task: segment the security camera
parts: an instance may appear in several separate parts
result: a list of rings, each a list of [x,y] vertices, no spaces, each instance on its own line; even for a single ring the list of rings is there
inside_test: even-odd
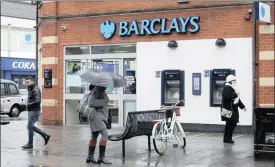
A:
[[[248,12],[250,14],[252,14],[252,9],[249,9]]]
[[[66,26],[64,25],[61,27],[62,31],[66,31]]]

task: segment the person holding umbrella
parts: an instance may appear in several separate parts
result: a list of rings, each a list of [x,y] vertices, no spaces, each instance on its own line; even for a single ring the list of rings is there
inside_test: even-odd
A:
[[[95,87],[91,91],[88,97],[88,105],[96,110],[95,111],[92,116],[89,116],[89,121],[91,132],[91,139],[89,143],[89,151],[88,156],[85,163],[104,164],[113,164],[105,158],[105,154],[108,137],[107,125],[108,115],[108,111],[107,104],[109,99],[105,91],[107,87],[112,88],[123,87],[127,85],[125,80],[123,77],[116,74],[105,72],[100,72],[90,68],[85,70],[81,71],[80,78],[88,82]],[[96,147],[98,135],[101,134],[101,139],[99,143],[99,156],[98,160],[94,160],[94,152]]]

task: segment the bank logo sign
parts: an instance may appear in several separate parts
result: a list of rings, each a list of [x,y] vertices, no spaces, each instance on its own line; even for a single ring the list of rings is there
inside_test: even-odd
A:
[[[256,20],[263,21],[261,22],[271,23],[271,13],[270,6],[271,5],[260,2],[256,2],[255,5],[255,10]]]
[[[133,34],[142,36],[147,35],[167,34],[171,34],[173,32],[182,33],[184,34],[188,32],[193,33],[197,33],[200,29],[199,20],[200,22],[200,17],[198,16],[194,16],[190,17],[183,18],[183,17],[176,18],[172,18],[171,21],[165,18],[159,18],[152,20],[142,20],[139,22],[135,20],[131,22],[123,21],[119,22],[118,25],[118,35],[122,37],[129,36],[133,35]],[[116,23],[110,21],[106,21],[100,24],[100,32],[102,36],[106,39],[111,39],[116,33]],[[168,21],[170,21],[170,23],[168,26]]]
[[[103,22],[105,23],[101,23],[100,28],[100,30],[101,34],[104,38],[109,39],[114,35],[116,28],[116,27],[115,23],[108,21]]]

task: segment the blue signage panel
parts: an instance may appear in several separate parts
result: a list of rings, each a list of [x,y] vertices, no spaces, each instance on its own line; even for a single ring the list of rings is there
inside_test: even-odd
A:
[[[260,2],[255,2],[255,10],[256,20],[263,21],[261,22],[271,23],[271,13],[270,6],[271,5]]]
[[[195,95],[201,95],[201,73],[193,73],[192,76],[192,94]]]
[[[170,34],[173,32],[181,33],[185,33],[189,32],[194,33],[198,32],[200,28],[199,22],[201,17],[197,16],[191,16],[185,18],[181,17],[177,18],[172,18],[169,26],[167,26],[168,19],[166,18],[159,18],[152,20],[142,20],[138,23],[139,22],[135,20],[131,22],[126,21],[122,21],[117,24],[119,25],[118,30],[119,30],[118,35],[122,37],[127,36],[131,36],[132,34],[139,35],[149,35],[166,34]],[[115,23],[108,20],[100,24],[100,32],[103,37],[107,39],[111,38],[115,35],[116,31],[116,25]]]
[[[12,58],[8,58],[5,57],[1,58],[1,70],[16,71],[36,71],[36,60],[34,59],[28,59]]]

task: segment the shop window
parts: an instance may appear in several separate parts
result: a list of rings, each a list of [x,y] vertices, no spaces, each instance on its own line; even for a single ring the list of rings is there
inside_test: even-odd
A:
[[[66,47],[65,50],[65,54],[68,55],[85,55],[90,54],[90,47],[88,46],[82,46],[80,47]]]
[[[2,71],[1,69],[1,79],[5,79],[5,75],[3,74],[5,74],[3,69]],[[1,62],[0,64],[1,66]]]
[[[7,30],[1,28],[1,50],[8,50],[8,36],[7,38],[8,35]]]
[[[84,59],[86,60],[67,60],[66,63],[66,71],[65,78],[66,76],[66,81],[65,86],[66,84],[66,88],[65,92],[68,94],[80,94],[85,93],[87,86],[87,82],[86,82],[79,77],[80,73],[80,71],[88,67],[87,64],[88,64],[88,60]]]
[[[108,102],[108,106],[110,113],[111,111],[112,119],[112,123],[116,124],[119,123],[119,112],[120,114],[119,109],[118,101],[116,100],[111,100]]]
[[[97,71],[106,72],[112,73],[119,74],[119,62],[117,61],[108,61],[108,59],[107,59],[103,61],[101,60],[93,61],[93,68],[99,70]],[[106,92],[109,94],[117,94],[117,88],[108,88],[107,87]]]
[[[9,84],[9,87],[8,85],[10,92],[10,94],[19,94],[18,91],[17,87],[13,84]]]
[[[10,44],[11,50],[19,50],[19,34],[17,30],[11,30],[11,38],[8,40],[11,40]]]
[[[102,54],[119,53],[136,53],[136,45],[134,44],[128,44],[126,45],[114,45],[98,46],[92,46],[91,49],[92,54]]]
[[[18,31],[19,45],[19,49],[22,50],[33,50],[35,49],[35,45],[36,37],[35,31]]]
[[[127,87],[124,88],[124,94],[136,94],[136,59],[124,59],[123,67],[124,69],[124,77],[127,83]]]

